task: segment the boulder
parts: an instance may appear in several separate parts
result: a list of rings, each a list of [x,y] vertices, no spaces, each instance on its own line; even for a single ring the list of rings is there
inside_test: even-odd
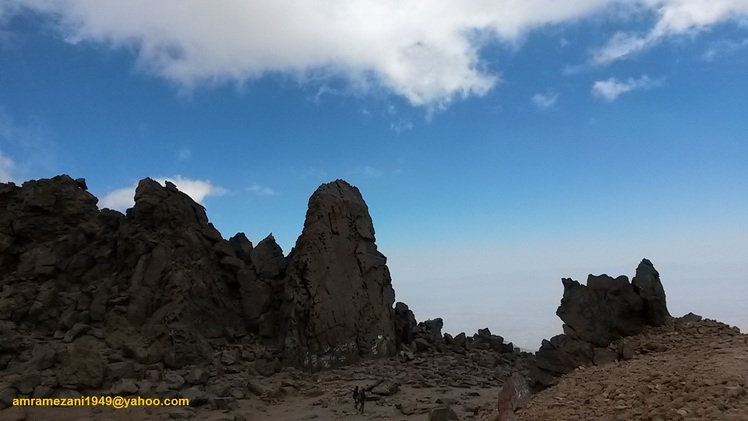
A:
[[[386,380],[381,382],[375,386],[371,389],[371,393],[378,395],[385,396],[389,396],[393,395],[399,391],[399,383],[392,381]]]
[[[428,417],[428,421],[455,421],[459,419],[455,411],[449,406],[440,406],[432,408],[429,412]]]
[[[505,382],[498,395],[498,406],[499,420],[504,421],[509,421],[514,419],[514,412],[523,407],[529,402],[531,395],[529,386],[525,378],[515,372],[510,379]]]

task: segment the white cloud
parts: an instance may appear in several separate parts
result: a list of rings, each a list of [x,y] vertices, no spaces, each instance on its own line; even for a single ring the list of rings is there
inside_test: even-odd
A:
[[[594,82],[592,89],[593,95],[606,101],[611,102],[616,100],[622,94],[636,90],[646,90],[654,88],[661,85],[662,81],[650,79],[647,75],[644,75],[638,79],[629,78],[623,82],[615,78],[611,78],[607,80]]]
[[[117,210],[123,212],[134,205],[135,186],[123,188],[117,189],[110,192],[100,199],[98,203],[99,208],[102,209],[107,208]]]
[[[549,108],[553,106],[557,101],[559,94],[554,92],[550,92],[546,94],[542,94],[538,93],[531,98],[531,102],[540,110],[544,110]]]
[[[635,35],[628,34],[621,32],[617,32],[605,46],[597,51],[593,55],[593,61],[598,64],[606,64],[640,51],[648,47],[654,43],[655,39],[648,36],[643,37]]]
[[[593,62],[600,64],[606,64],[632,55],[649,48],[661,42],[668,37],[687,34],[695,34],[708,29],[712,26],[725,21],[731,20],[741,23],[748,17],[748,0],[640,0],[640,4],[658,13],[658,20],[654,27],[645,34],[634,34],[622,32],[617,32],[606,45],[593,53]]]
[[[257,195],[262,196],[270,196],[279,195],[276,191],[269,187],[260,185],[254,182],[247,190]]]
[[[209,196],[215,196],[224,194],[228,191],[223,188],[215,186],[208,180],[194,180],[178,175],[174,177],[151,177],[163,185],[168,181],[176,185],[179,190],[189,196],[195,201],[202,204],[205,198]],[[137,182],[130,187],[115,189],[104,196],[99,202],[99,208],[108,208],[118,210],[123,212],[134,205],[134,198]]]
[[[16,178],[13,174],[15,169],[15,162],[9,157],[0,152],[0,183],[5,183],[12,182],[16,183],[18,182]]]
[[[179,149],[178,154],[178,160],[183,161],[188,161],[190,160],[192,156],[192,152],[190,148],[187,147],[183,147]]]
[[[2,165],[5,170],[6,176],[10,175],[15,182],[47,176],[56,173],[56,144],[52,141],[49,132],[42,126],[33,122],[19,123],[0,106],[0,142],[5,150],[0,152],[0,157],[4,156]]]
[[[411,121],[405,119],[401,119],[390,123],[390,130],[396,133],[396,134],[400,134],[407,131],[411,130],[415,127]]]
[[[644,35],[621,33],[594,55],[597,62],[608,62],[641,50],[669,36],[703,29],[726,20],[744,21],[748,11],[748,0],[528,0],[521,1],[449,0],[226,0],[215,2],[200,0],[5,0],[0,12],[6,16],[24,7],[51,16],[58,30],[69,43],[92,42],[135,51],[140,70],[161,76],[188,91],[197,86],[230,83],[238,86],[267,74],[286,74],[303,83],[345,80],[349,86],[364,90],[379,87],[405,98],[413,105],[435,110],[443,109],[456,99],[484,95],[497,85],[499,73],[480,58],[480,50],[486,43],[497,42],[515,46],[529,30],[542,26],[571,22],[603,12],[612,12],[625,21],[629,14],[645,11],[657,13],[659,18],[653,29]]]
[[[201,84],[242,83],[269,73],[291,74],[302,80],[341,76],[353,86],[364,87],[378,86],[405,97],[412,105],[440,109],[456,99],[486,94],[497,82],[497,75],[480,60],[479,51],[483,43],[499,40],[511,43],[533,27],[562,22],[599,11],[617,0],[528,0],[521,2],[467,0],[459,2],[452,0],[317,0],[224,0],[216,3],[199,0],[162,1],[140,0],[116,1],[86,0],[5,0],[57,18],[58,27],[67,41],[73,43],[88,41],[132,49],[137,52],[139,67],[190,89]]]
[[[209,180],[192,180],[178,175],[174,177],[160,178],[153,178],[163,184],[165,184],[165,181],[169,181],[176,185],[179,190],[189,196],[197,202],[202,204],[205,198],[209,196],[217,196],[225,194],[227,190],[221,187],[214,186]]]
[[[748,46],[748,38],[745,38],[740,41],[736,41],[727,39],[714,42],[710,46],[702,56],[702,59],[707,62],[711,62],[720,56],[734,53]]]
[[[378,177],[382,175],[383,173],[382,171],[370,166],[364,166],[362,167],[357,167],[353,172],[356,174],[361,174],[370,177]]]

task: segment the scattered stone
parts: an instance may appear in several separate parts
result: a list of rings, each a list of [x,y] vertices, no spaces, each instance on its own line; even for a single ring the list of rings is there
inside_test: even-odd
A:
[[[190,406],[195,407],[203,405],[208,403],[209,397],[205,392],[198,387],[194,386],[183,390],[178,393],[178,396],[182,398],[187,398],[190,402]]]
[[[688,323],[694,323],[698,322],[702,320],[702,316],[689,312],[689,313],[681,317],[681,321]]]
[[[41,371],[50,368],[54,366],[56,362],[57,354],[54,349],[50,346],[40,344],[35,346],[33,351],[32,356],[29,362],[30,367],[33,367],[33,369]]]
[[[378,395],[385,396],[389,396],[393,395],[399,391],[399,387],[398,383],[391,381],[383,381],[373,388],[372,387],[371,393]]]
[[[90,326],[82,323],[76,323],[65,335],[62,341],[67,343],[71,342],[80,336],[86,333],[90,330]]]
[[[451,407],[447,406],[441,406],[433,408],[429,411],[428,421],[455,421],[459,419],[455,411]]]
[[[169,389],[177,390],[181,388],[186,384],[185,380],[182,376],[175,372],[165,372],[163,376],[163,380],[166,385]]]
[[[260,396],[266,393],[267,393],[267,388],[258,382],[252,379],[250,379],[247,383],[247,389],[256,396]]]
[[[110,391],[111,394],[117,396],[124,396],[133,395],[138,393],[139,389],[135,381],[131,379],[122,379],[114,384],[111,388]]]
[[[34,390],[34,388],[41,384],[41,375],[37,372],[32,372],[28,373],[25,373],[16,378],[10,384],[17,389],[19,393],[26,395],[31,394]]]
[[[609,364],[615,362],[618,358],[618,352],[608,347],[604,348],[593,348],[593,364],[599,366]]]
[[[199,384],[206,384],[210,377],[210,373],[203,367],[198,366],[191,369],[188,374],[184,378],[185,382],[192,385]]]

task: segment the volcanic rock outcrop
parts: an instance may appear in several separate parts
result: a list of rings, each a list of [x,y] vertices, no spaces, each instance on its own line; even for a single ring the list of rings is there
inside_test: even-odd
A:
[[[80,337],[90,335],[88,349],[94,364],[106,356],[97,351],[107,349],[142,363],[162,362],[169,367],[178,367],[204,360],[211,355],[210,340],[231,340],[246,333],[238,299],[235,266],[245,265],[236,256],[231,246],[208,221],[203,208],[168,182],[165,187],[150,179],[141,180],[136,190],[134,207],[126,215],[107,209],[98,211],[96,198],[85,190],[85,184],[65,175],[51,179],[26,182],[21,188],[7,183],[0,186],[0,260],[1,293],[0,298],[0,320],[4,325],[3,334],[17,337],[9,342],[23,348],[20,336],[51,336],[65,343],[75,342]]]
[[[312,368],[325,368],[353,361],[365,356],[390,356],[396,352],[396,337],[394,327],[394,292],[385,256],[377,250],[373,225],[367,207],[358,189],[341,180],[320,186],[310,199],[303,231],[288,259],[286,290],[280,312],[284,349],[304,366]]]
[[[161,391],[175,393],[192,384],[204,384],[222,373],[248,371],[270,376],[286,363],[314,369],[349,363],[364,358],[395,355],[397,343],[394,319],[394,293],[385,257],[377,251],[371,217],[358,189],[341,180],[321,186],[310,199],[304,230],[292,252],[287,258],[271,234],[255,246],[241,232],[226,241],[208,220],[204,208],[167,181],[163,186],[150,178],[140,181],[135,192],[135,205],[124,215],[111,209],[97,209],[97,199],[87,191],[85,180],[65,176],[29,181],[19,187],[12,183],[0,184],[0,370],[14,380],[0,383],[3,398],[34,393],[45,398],[60,388],[79,390],[122,389],[111,382],[129,379],[126,390],[138,389],[132,381],[162,382]],[[164,374],[175,370],[187,370],[178,375]]]
[[[670,316],[666,306],[665,293],[657,271],[649,260],[643,259],[639,266],[632,284],[625,275],[615,278],[605,275],[595,276],[589,275],[586,286],[567,278],[563,279],[564,294],[556,313],[563,321],[564,333],[542,342],[532,374],[534,389],[542,389],[554,383],[556,377],[570,372],[580,366],[605,364],[620,359],[632,358],[634,345],[625,338],[638,334],[647,326],[661,326],[669,320]]]
[[[392,362],[416,366],[437,353],[462,367],[464,361],[488,371],[502,365],[505,369],[493,382],[510,375],[510,367],[527,368],[533,356],[516,353],[512,344],[485,328],[472,336],[443,334],[441,318],[417,323],[412,311],[402,302],[393,307],[395,296],[385,258],[377,249],[371,217],[358,189],[341,180],[322,185],[310,198],[304,228],[294,248],[286,257],[272,234],[255,245],[241,232],[226,241],[208,220],[204,208],[167,181],[164,185],[146,178],[137,185],[134,206],[125,213],[96,207],[98,200],[87,191],[85,180],[65,176],[29,181],[20,186],[0,183],[0,410],[12,405],[13,398],[73,397],[83,395],[157,395],[161,397],[189,397],[194,405],[207,405],[214,409],[230,409],[244,393],[270,396],[255,380],[274,376],[287,364],[314,371],[377,357],[397,356]],[[652,290],[645,275],[643,271],[641,289]],[[379,388],[393,394],[394,380]],[[425,377],[418,382],[435,387]]]

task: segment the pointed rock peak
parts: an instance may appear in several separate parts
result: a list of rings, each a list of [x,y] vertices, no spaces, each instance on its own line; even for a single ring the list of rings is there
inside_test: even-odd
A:
[[[253,249],[253,244],[246,236],[243,232],[239,232],[229,239],[228,241],[237,256],[241,259],[246,262],[250,262],[250,255]]]
[[[173,227],[200,227],[208,225],[208,219],[203,206],[197,203],[185,193],[179,191],[175,185],[167,181],[165,186],[150,178],[145,178],[138,183],[135,194],[135,205],[127,211],[127,216],[137,222],[147,226],[157,226],[161,224],[167,224]]]
[[[660,279],[659,273],[655,268],[651,261],[645,258],[641,262],[636,270],[636,274],[632,281],[635,292],[643,299],[645,308],[645,316],[648,324],[655,326],[661,326],[671,317],[667,308],[665,291]]]
[[[264,239],[260,241],[254,249],[250,252],[251,261],[260,277],[267,279],[274,279],[284,274],[287,264],[282,248],[278,245],[272,233]]]

